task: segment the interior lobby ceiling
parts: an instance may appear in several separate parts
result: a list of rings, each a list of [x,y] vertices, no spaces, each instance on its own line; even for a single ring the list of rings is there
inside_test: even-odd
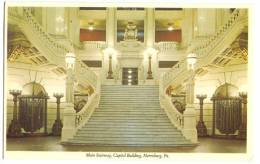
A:
[[[167,30],[170,24],[171,25],[172,25],[174,29],[179,29],[181,28],[182,20],[184,15],[182,9],[177,9],[179,10],[166,8],[164,9],[159,8],[155,10],[155,18],[156,30]],[[105,30],[106,23],[105,18],[106,20],[106,11],[102,7],[99,11],[99,9],[92,9],[86,8],[85,10],[81,9],[79,13],[80,23],[80,27],[84,29],[88,29],[89,23],[93,23],[94,28],[100,30]],[[116,12],[116,17],[118,21],[116,26],[120,29],[124,29],[125,28],[128,21],[132,21],[133,23],[137,25],[138,29],[143,29],[144,27],[145,14],[145,10],[131,10],[127,8],[125,9],[118,8]]]

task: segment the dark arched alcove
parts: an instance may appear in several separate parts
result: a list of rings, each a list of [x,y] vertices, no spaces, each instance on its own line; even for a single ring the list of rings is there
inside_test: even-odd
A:
[[[33,133],[40,129],[44,127],[44,133],[47,134],[47,103],[48,95],[44,88],[41,84],[35,82],[31,82],[26,84],[23,86],[22,94],[19,98],[19,113],[18,113],[20,125],[22,129],[23,128],[25,132]]]
[[[228,135],[234,135],[239,128],[241,123],[241,116],[242,106],[241,99],[239,96],[238,88],[232,84],[226,83],[217,88],[211,100],[213,101],[213,128],[212,135],[215,136],[215,129],[218,129],[220,133]]]

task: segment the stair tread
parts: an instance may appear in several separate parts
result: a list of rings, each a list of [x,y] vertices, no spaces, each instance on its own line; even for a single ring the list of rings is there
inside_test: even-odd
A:
[[[117,86],[103,85],[101,88],[101,95],[98,108],[94,112],[88,122],[79,129],[73,139],[67,141],[72,144],[95,145],[123,145],[138,146],[142,145],[149,146],[167,146],[194,145],[183,136],[181,131],[180,131],[171,123],[163,109],[161,109],[159,98],[159,86]]]

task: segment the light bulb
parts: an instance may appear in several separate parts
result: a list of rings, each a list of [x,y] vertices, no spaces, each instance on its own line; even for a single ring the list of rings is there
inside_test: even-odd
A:
[[[88,28],[91,32],[92,30],[93,32],[94,28],[93,26],[89,26]]]
[[[170,31],[172,31],[174,28],[171,26],[169,26],[168,29]]]

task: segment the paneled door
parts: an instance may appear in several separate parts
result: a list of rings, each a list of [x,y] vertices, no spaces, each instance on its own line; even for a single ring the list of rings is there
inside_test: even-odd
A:
[[[138,85],[138,68],[123,68],[122,73],[122,85]]]

